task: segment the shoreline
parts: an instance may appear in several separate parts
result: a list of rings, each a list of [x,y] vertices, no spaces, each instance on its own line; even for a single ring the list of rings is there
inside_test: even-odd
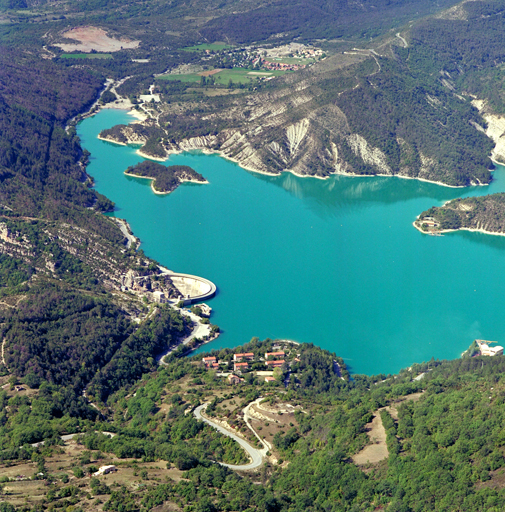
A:
[[[209,155],[217,155],[237,165],[247,171],[272,177],[281,176],[283,172],[288,172],[299,178],[313,178],[323,180],[329,179],[333,176],[341,176],[365,178],[383,177],[415,180],[449,188],[462,189],[469,188],[475,186],[488,186],[490,183],[473,183],[469,185],[450,185],[443,182],[431,180],[424,178],[410,176],[398,174],[359,174],[347,172],[334,172],[326,176],[321,176],[305,174],[301,174],[291,169],[284,169],[278,173],[272,173],[263,171],[246,165],[234,158],[227,155],[221,150],[214,150],[204,147],[198,148],[175,150],[168,150],[166,158],[154,157],[142,152],[140,149],[136,151],[138,155],[144,158],[161,162],[167,161],[171,155],[176,155],[184,153],[199,152]],[[118,142],[98,137],[102,140],[113,142],[121,145],[138,144],[132,141],[127,143]],[[495,165],[505,165],[492,160]],[[493,168],[490,172],[494,172]]]
[[[449,233],[461,231],[466,231],[480,233],[490,235],[501,236],[505,236],[505,233],[487,231],[483,229],[478,229],[472,228],[463,227],[455,229],[449,229],[439,230],[434,233]],[[416,221],[413,221],[413,225],[417,230],[423,234],[427,235],[431,234],[429,232],[423,231],[420,227],[416,225]]]
[[[167,195],[176,190],[176,188],[170,191],[157,191],[154,187],[154,182],[157,178],[152,177],[137,175],[125,172],[124,170],[124,175],[142,179],[147,179],[152,180],[150,185],[151,189],[155,194],[160,195]],[[202,181],[195,180],[189,179],[182,179],[184,180],[179,180],[179,184],[186,183],[186,182],[191,183],[202,184],[209,184],[208,180]]]
[[[168,159],[166,158],[157,157],[149,155],[146,153],[142,152],[141,148],[137,150],[136,149],[136,153],[143,158],[155,161],[162,162],[164,162]],[[136,143],[132,143],[130,144],[134,144]]]
[[[100,134],[96,137],[100,140],[111,143],[124,146],[128,146],[129,144],[130,143],[125,143],[118,141],[108,139],[103,137]]]
[[[475,186],[488,186],[490,183],[482,183],[466,185],[449,185],[445,183],[424,178],[416,177],[409,176],[400,174],[371,174],[365,175],[353,173],[334,173],[339,176],[360,177],[364,178],[383,177],[396,178],[414,180],[434,184],[445,187],[458,189],[461,188],[469,188]],[[491,172],[495,171],[493,169]]]
[[[314,178],[324,180],[331,178],[333,175],[338,176],[359,177],[364,178],[383,177],[407,179],[415,180],[450,188],[467,188],[475,186],[488,186],[490,183],[472,183],[469,185],[450,185],[443,182],[429,179],[398,174],[384,174],[380,173],[374,174],[361,174],[346,172],[333,172],[326,176],[321,176],[305,174],[301,174],[291,169],[284,169],[278,173],[273,173],[262,171],[244,164],[232,157],[227,155],[221,150],[212,149],[205,147],[197,148],[173,150],[167,150],[167,156],[163,158],[152,156],[143,152],[141,147],[135,152],[141,157],[155,161],[164,162],[168,160],[171,155],[181,154],[187,152],[198,151],[208,155],[215,154],[227,160],[236,164],[243,169],[247,171],[268,176],[281,176],[283,172],[288,172],[299,178]],[[144,116],[135,109],[130,107],[128,114],[133,116],[142,121],[148,118],[147,114]],[[134,145],[139,143],[132,141],[125,143],[110,140],[97,136],[101,140],[122,145]],[[99,108],[115,108],[125,110],[129,109],[125,106],[117,106],[107,104]],[[496,165],[505,166],[505,163],[501,163],[495,160],[490,155],[490,159],[496,167]],[[496,169],[490,169],[491,173]]]

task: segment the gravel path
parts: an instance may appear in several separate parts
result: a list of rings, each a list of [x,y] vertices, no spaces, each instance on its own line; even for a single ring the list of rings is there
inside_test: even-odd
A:
[[[261,451],[251,445],[251,444],[240,437],[214,422],[201,414],[208,404],[204,404],[199,406],[193,411],[196,418],[208,424],[220,432],[236,441],[248,454],[252,460],[249,464],[241,465],[233,465],[222,463],[220,464],[233,470],[239,471],[243,471],[255,469],[261,466],[267,450],[264,447]]]

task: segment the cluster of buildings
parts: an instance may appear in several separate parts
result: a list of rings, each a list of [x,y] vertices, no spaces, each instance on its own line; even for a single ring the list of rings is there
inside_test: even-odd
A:
[[[421,220],[421,224],[424,225],[425,225],[429,228],[436,228],[440,227],[440,223],[437,221],[432,217],[426,217]]]
[[[491,347],[488,345],[491,343],[497,343],[484,340],[475,340],[479,348],[481,356],[489,356],[502,355],[504,351],[503,347],[498,345]]]
[[[236,67],[248,67],[252,66],[256,69],[275,70],[290,70],[295,71],[303,68],[317,60],[323,58],[325,54],[322,49],[298,43],[292,43],[285,45],[271,48],[247,46],[242,48],[230,49],[220,52],[220,56],[223,60],[223,67],[229,67],[230,64]],[[288,60],[292,58],[306,60],[306,62],[290,63],[283,62],[284,59]]]
[[[262,69],[271,70],[285,70],[283,71],[289,70],[294,71],[305,68],[307,64],[291,64],[279,62],[273,62],[266,60],[260,60],[260,65]]]
[[[249,369],[249,363],[255,361],[255,357],[254,353],[239,353],[234,355],[233,361],[234,365],[234,371],[241,371]],[[279,351],[277,352],[265,353],[265,364],[268,368],[272,368],[281,367],[285,362],[285,351]]]
[[[233,355],[233,373],[239,373],[246,372],[250,369],[250,365],[255,362],[263,362],[263,358],[260,357],[257,361],[255,354],[251,352],[246,353],[237,353]],[[282,367],[286,362],[284,351],[276,351],[274,352],[266,352],[264,355],[264,363],[268,370],[271,370]],[[218,370],[220,365],[216,357],[212,356],[202,358],[202,362],[207,370]],[[226,379],[232,384],[236,384],[245,380],[233,374],[229,374]],[[271,374],[265,376],[265,382],[274,382],[275,378]],[[272,372],[263,372],[267,374]]]

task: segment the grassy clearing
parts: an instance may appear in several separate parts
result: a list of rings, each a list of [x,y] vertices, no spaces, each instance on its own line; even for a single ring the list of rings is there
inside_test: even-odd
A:
[[[226,69],[215,75],[216,82],[227,85],[231,79],[235,83],[240,83],[247,84],[251,82],[256,77],[248,75],[250,70],[242,68],[234,68],[230,69]]]
[[[233,47],[223,42],[216,42],[214,43],[205,43],[188,47],[181,48],[181,50],[186,51],[196,52],[209,50],[212,51],[220,51],[229,48]]]
[[[112,58],[112,54],[87,53],[80,53],[76,54],[72,53],[66,53],[68,54],[63,54],[62,53],[61,58],[70,59],[110,59]]]
[[[190,73],[192,74],[174,74],[158,76],[157,79],[164,80],[174,81],[178,81],[190,83],[195,83],[200,82],[201,78],[198,74],[194,73]]]
[[[270,76],[279,76],[283,75],[288,71],[261,71],[262,75],[258,75],[250,74],[252,70],[241,68],[234,68],[232,69],[226,69],[215,75],[214,76],[219,83],[227,84],[230,79],[235,83],[243,83],[245,84],[255,80],[261,77],[266,78]]]

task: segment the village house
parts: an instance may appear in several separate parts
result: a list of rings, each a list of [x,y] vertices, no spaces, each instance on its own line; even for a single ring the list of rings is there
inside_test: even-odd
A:
[[[235,362],[234,365],[234,371],[241,371],[248,370],[249,366],[247,362]]]
[[[254,353],[237,353],[239,354],[234,354],[233,360],[238,362],[243,361],[253,361],[254,359]]]
[[[270,376],[266,376],[265,378],[265,382],[274,382],[277,380],[274,377]]]
[[[429,227],[439,227],[440,223],[436,221],[433,217],[426,217],[421,220],[422,224],[423,224]]]
[[[117,470],[116,466],[114,465],[104,465],[106,466],[101,466],[97,472],[93,473],[93,476],[98,476],[108,474],[112,472],[116,472]]]
[[[216,357],[206,357],[202,358],[202,360],[203,363],[207,369],[218,369],[219,367]]]
[[[278,359],[279,358],[284,358],[285,356],[285,352],[283,351],[279,351],[275,352],[266,352],[265,355],[265,360],[267,360],[270,358]]]
[[[244,379],[237,376],[238,375],[231,374],[227,376],[227,382],[233,385],[239,384],[240,382],[244,382]]]
[[[281,367],[285,362],[285,360],[273,360],[269,361],[265,361],[267,362],[265,364],[269,367],[275,368],[277,367]]]

